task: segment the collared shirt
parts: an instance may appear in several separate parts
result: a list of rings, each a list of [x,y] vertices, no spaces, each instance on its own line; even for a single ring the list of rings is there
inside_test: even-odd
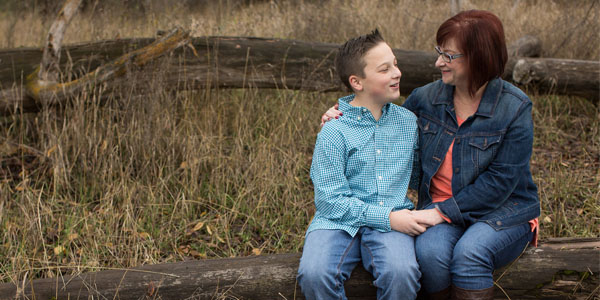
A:
[[[314,185],[316,213],[306,233],[318,229],[334,229],[343,230],[354,236],[361,226],[367,226],[382,232],[391,231],[389,216],[391,211],[403,209],[413,209],[413,203],[405,197],[410,182],[415,150],[418,145],[418,129],[415,115],[407,109],[388,103],[382,109],[382,116],[376,121],[370,111],[363,107],[354,107],[350,103],[354,98],[354,94],[339,99],[339,110],[344,114],[340,118],[326,123],[318,135],[313,156],[310,175]]]

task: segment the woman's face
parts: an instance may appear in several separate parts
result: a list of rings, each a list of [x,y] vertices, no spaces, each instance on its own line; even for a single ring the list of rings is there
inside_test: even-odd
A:
[[[441,70],[442,76],[442,81],[447,84],[467,88],[468,84],[467,75],[468,73],[466,57],[463,56],[458,58],[452,59],[450,63],[444,61],[441,54],[439,55],[436,61],[435,66]],[[461,53],[456,45],[454,39],[449,39],[443,44],[445,45],[440,45],[441,50],[451,55],[457,54]]]

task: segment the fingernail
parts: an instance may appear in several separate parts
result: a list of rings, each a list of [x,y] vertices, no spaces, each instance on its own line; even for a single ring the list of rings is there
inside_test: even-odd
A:
[[[340,117],[336,116],[335,119],[338,119]]]
[[[343,113],[340,113],[340,116],[343,116]]]

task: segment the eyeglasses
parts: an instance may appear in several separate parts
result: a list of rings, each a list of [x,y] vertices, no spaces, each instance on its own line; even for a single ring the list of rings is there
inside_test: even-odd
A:
[[[453,55],[446,52],[443,52],[439,46],[436,46],[435,49],[439,56],[440,55],[441,55],[443,60],[447,63],[451,63],[453,59],[455,59],[464,56],[463,54],[453,54]]]

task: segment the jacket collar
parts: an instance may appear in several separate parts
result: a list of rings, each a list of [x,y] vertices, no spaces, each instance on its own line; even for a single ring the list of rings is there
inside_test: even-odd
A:
[[[475,114],[481,116],[489,117],[493,116],[496,107],[503,89],[503,83],[501,79],[497,77],[489,81],[487,86],[483,94],[481,101],[477,110]],[[454,86],[442,83],[437,97],[433,100],[433,104],[442,104],[449,105],[453,106],[453,98]]]

